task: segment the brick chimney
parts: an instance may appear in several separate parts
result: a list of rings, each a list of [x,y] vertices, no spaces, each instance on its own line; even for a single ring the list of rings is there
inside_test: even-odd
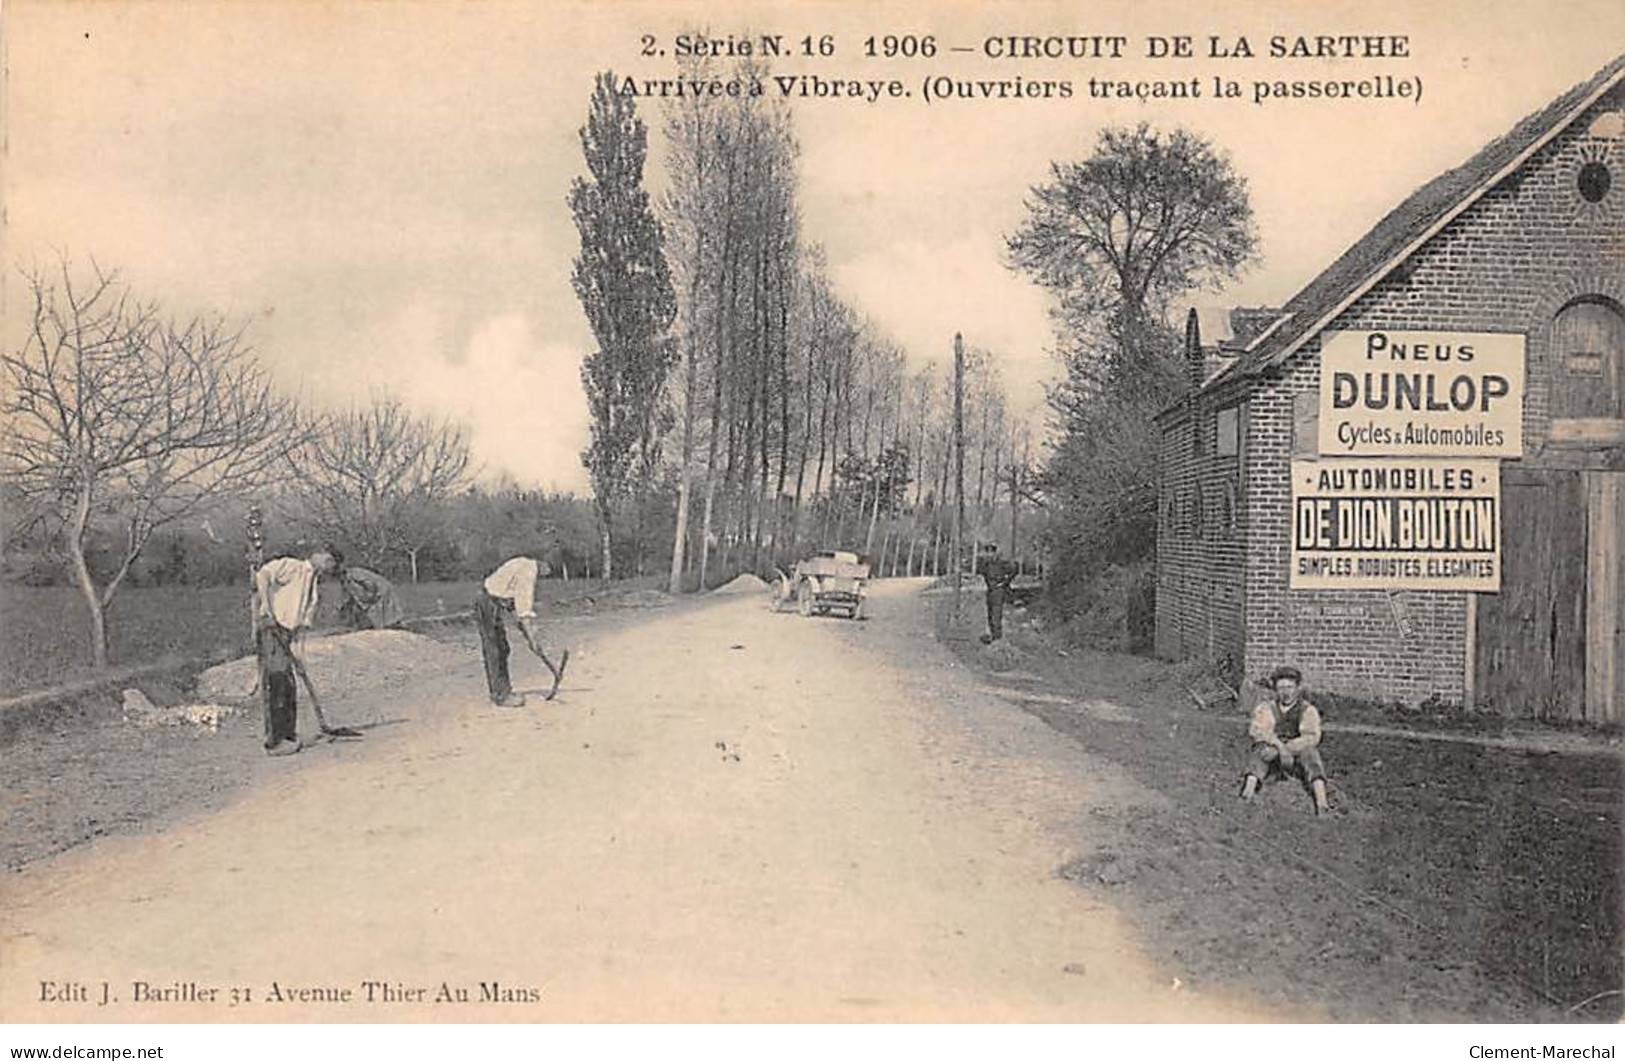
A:
[[[1196,308],[1192,307],[1188,312],[1185,333],[1185,354],[1188,372],[1193,389],[1200,388],[1205,378],[1205,361],[1203,352],[1199,314]]]

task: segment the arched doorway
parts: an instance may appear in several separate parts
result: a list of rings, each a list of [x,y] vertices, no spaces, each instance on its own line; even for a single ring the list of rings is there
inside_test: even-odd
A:
[[[1625,315],[1610,300],[1590,296],[1570,301],[1554,318],[1551,335],[1553,401],[1552,412],[1554,420],[1625,420]]]

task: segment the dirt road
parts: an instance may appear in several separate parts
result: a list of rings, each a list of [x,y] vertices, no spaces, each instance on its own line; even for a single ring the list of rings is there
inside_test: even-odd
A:
[[[1178,970],[1154,964],[1120,913],[1056,874],[1088,851],[1090,803],[1154,798],[1010,704],[933,642],[915,584],[883,586],[866,623],[771,614],[757,597],[711,601],[578,646],[558,701],[496,710],[480,694],[477,660],[409,691],[351,696],[345,712],[401,719],[361,742],[310,749],[221,809],[146,836],[107,838],[11,874],[0,888],[0,1012],[8,1021],[549,1020],[1214,1020],[1280,1017],[1184,984]],[[516,657],[519,687],[539,685],[540,664]]]

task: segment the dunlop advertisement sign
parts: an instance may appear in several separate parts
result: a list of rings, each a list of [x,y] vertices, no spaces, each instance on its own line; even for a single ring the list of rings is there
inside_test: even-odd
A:
[[[1522,334],[1397,331],[1341,331],[1327,333],[1322,342],[1318,450],[1324,455],[1521,457],[1525,346]]]
[[[1290,584],[1291,589],[1388,589],[1498,592],[1500,584],[1500,501],[1498,464],[1492,460],[1412,460],[1343,459],[1292,461],[1292,534]]]

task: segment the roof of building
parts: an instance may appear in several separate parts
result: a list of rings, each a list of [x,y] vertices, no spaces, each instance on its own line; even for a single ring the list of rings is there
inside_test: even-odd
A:
[[[1283,362],[1401,262],[1553,138],[1625,77],[1625,55],[1620,55],[1594,75],[1524,119],[1462,164],[1423,184],[1284,305],[1275,321],[1254,336],[1240,357],[1204,384],[1204,391],[1232,378],[1257,375]]]
[[[1199,337],[1202,348],[1232,355],[1240,352],[1284,312],[1278,307],[1223,307],[1207,305],[1195,305],[1188,311],[1196,316]]]
[[[1231,334],[1227,340],[1219,344],[1223,350],[1243,351],[1263,332],[1278,321],[1284,312],[1279,307],[1236,307],[1230,311]]]

